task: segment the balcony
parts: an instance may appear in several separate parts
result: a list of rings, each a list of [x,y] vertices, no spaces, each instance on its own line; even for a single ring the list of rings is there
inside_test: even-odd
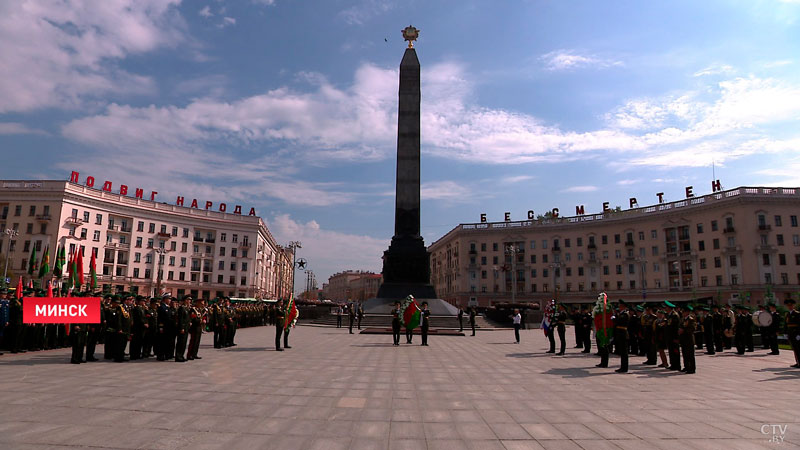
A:
[[[587,247],[590,250],[596,250],[597,248],[596,244],[594,243],[589,243]]]
[[[192,266],[191,268],[191,272],[200,272],[200,266]]]
[[[49,221],[51,220],[51,216],[48,214],[42,214],[40,215],[36,215],[36,220],[41,221]]]
[[[631,247],[635,245],[634,241],[630,240],[626,241],[625,241],[624,245],[627,247]]]
[[[560,246],[553,246],[551,250],[553,252],[560,252],[561,250]]]
[[[205,241],[207,243],[215,243],[215,238],[206,238]]]
[[[129,249],[130,247],[130,243],[111,242],[107,242],[104,247],[107,248],[112,248]]]
[[[239,248],[241,248],[248,249],[252,247],[251,243],[247,242],[243,242],[239,244]]]
[[[724,234],[728,234],[735,233],[735,228],[733,227],[734,226],[724,227],[723,232]]]
[[[85,222],[80,218],[71,216],[66,218],[65,223],[65,224],[75,226],[80,226],[84,224]]]
[[[202,237],[196,236],[193,239],[194,242],[202,242],[204,241]]]
[[[119,260],[117,263],[117,265],[128,265],[129,260],[125,259],[126,260]]]
[[[164,232],[161,232],[157,233],[157,238],[166,240],[171,238],[173,236],[169,233]]]
[[[771,231],[771,225],[765,224],[759,224],[758,226],[758,230],[761,231]]]
[[[110,231],[119,232],[120,228],[120,226],[119,225],[115,225],[109,224],[107,228]]]

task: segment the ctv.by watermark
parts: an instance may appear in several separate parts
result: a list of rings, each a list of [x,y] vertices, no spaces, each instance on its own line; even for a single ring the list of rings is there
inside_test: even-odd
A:
[[[788,425],[770,424],[765,424],[761,426],[760,430],[763,435],[770,436],[767,442],[778,444],[782,444],[784,441],[786,432],[788,428]]]

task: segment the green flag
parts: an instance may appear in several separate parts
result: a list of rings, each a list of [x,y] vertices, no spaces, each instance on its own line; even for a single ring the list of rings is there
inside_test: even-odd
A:
[[[36,247],[34,244],[28,265],[28,275],[33,276],[35,272],[36,273],[38,267],[37,260],[36,251]]]
[[[46,274],[50,272],[49,261],[49,247],[50,246],[46,247],[44,255],[43,255],[38,275],[39,278],[43,278]]]
[[[54,266],[53,273],[55,277],[60,278],[63,272],[63,268],[66,264],[66,260],[65,247],[62,246],[57,250],[55,263]]]

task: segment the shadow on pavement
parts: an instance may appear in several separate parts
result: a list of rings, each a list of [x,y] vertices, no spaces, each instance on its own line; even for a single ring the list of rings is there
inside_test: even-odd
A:
[[[773,373],[777,375],[773,378],[762,380],[757,380],[760,382],[767,382],[783,380],[796,379],[800,378],[800,369],[792,367],[780,368],[776,368],[772,367],[770,368],[754,369],[753,372],[764,373]]]
[[[71,354],[60,354],[56,355],[38,355],[31,357],[27,357],[22,359],[0,358],[0,367],[6,365],[12,366],[10,365],[21,366],[19,365],[29,366],[51,364],[69,364]]]
[[[394,345],[391,343],[370,343],[368,344],[352,344],[349,346],[354,347],[391,347]]]
[[[275,349],[271,347],[240,347],[234,348],[228,347],[230,348],[223,349],[229,352],[245,352],[262,351],[270,349]]]
[[[590,372],[586,369],[578,368],[554,368],[542,373],[560,376],[566,378],[581,378],[597,376],[603,376],[607,375],[616,374],[612,371],[606,372],[607,371]]]

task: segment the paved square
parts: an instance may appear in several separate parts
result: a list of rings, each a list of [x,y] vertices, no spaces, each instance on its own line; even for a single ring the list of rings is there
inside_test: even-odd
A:
[[[593,367],[599,360],[569,347],[566,357],[544,355],[547,343],[540,330],[522,331],[522,345],[512,344],[513,331],[480,331],[476,337],[432,337],[428,348],[414,345],[391,346],[391,336],[349,335],[346,328],[300,326],[291,333],[292,349],[282,352],[270,351],[275,329],[268,327],[237,331],[237,347],[218,351],[210,348],[211,335],[204,336],[200,361],[180,363],[146,360],[119,364],[108,362],[70,365],[68,349],[0,357],[0,448],[69,448],[228,449],[543,449],[800,449],[800,369],[789,369],[793,356],[786,350],[779,356],[766,356],[764,349],[740,358],[730,351],[712,357],[697,353],[698,374],[686,375],[639,364],[644,358],[631,357],[631,374],[620,374]]]

